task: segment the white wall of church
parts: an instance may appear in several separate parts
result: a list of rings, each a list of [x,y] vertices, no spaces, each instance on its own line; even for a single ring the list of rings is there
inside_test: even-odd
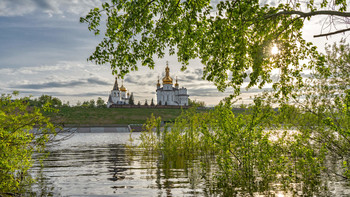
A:
[[[170,70],[168,66],[168,62],[167,61],[166,73],[165,77],[163,79],[163,87],[161,87],[159,81],[159,77],[158,80],[156,93],[157,95],[157,104],[164,105],[188,105],[188,99],[189,95],[187,95],[187,89],[185,88],[178,89],[179,84],[178,83],[176,78],[175,88],[174,86],[173,88],[173,80],[170,76],[169,72]]]
[[[171,86],[172,90],[165,90],[170,88],[167,85],[164,89],[164,85],[162,90],[162,88],[158,88],[157,91],[157,104],[166,105],[188,105],[188,99],[187,90],[186,88],[176,89],[172,87]]]
[[[109,102],[108,100],[107,107],[109,107],[113,104],[129,104],[129,98],[126,93],[127,92],[124,92],[116,90],[112,90],[110,96],[110,97],[112,101],[113,102]]]

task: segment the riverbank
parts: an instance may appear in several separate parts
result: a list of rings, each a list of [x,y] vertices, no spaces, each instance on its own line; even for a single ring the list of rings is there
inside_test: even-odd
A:
[[[49,112],[45,113],[45,115],[51,118],[53,122],[58,123],[64,123],[65,126],[74,127],[82,127],[113,126],[117,126],[133,124],[144,124],[151,115],[152,114],[156,117],[161,117],[163,121],[173,121],[181,114],[182,110],[187,110],[185,109],[166,109],[144,108],[92,108],[70,107],[66,107],[62,108],[59,108],[59,112],[57,114]]]
[[[83,126],[69,125],[65,125],[62,132],[65,133],[67,132],[72,133],[122,133],[137,132],[141,132],[143,128],[143,125],[141,124],[131,124],[127,125],[121,124],[120,125],[116,125],[112,126],[113,125],[94,126]]]
[[[63,123],[66,127],[97,127],[101,126],[108,127],[123,127],[132,124],[144,124],[147,120],[152,114],[156,117],[161,117],[163,122],[172,122],[180,115],[182,111],[188,109],[160,108],[94,108],[72,107],[63,107],[58,109],[59,111],[58,113],[44,112],[44,115],[50,117],[53,122],[59,124]],[[205,112],[214,109],[213,107],[200,107],[196,109],[199,112]],[[234,114],[239,114],[243,113],[246,109],[238,108],[234,108],[233,111]]]

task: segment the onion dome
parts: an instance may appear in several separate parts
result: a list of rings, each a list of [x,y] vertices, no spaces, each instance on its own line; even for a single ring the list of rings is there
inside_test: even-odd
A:
[[[157,88],[160,88],[160,84],[161,85],[159,81],[159,75],[158,77]]]
[[[169,76],[169,72],[170,70],[168,66],[168,62],[167,61],[167,66],[165,70],[166,71],[166,75],[163,79],[163,84],[173,84],[173,79]]]
[[[128,91],[127,90],[124,86],[122,81],[122,86],[120,87],[120,91],[124,92]]]
[[[128,90],[122,85],[120,88],[120,91],[125,92]]]
[[[129,97],[130,94],[128,90],[127,96]]]
[[[175,87],[178,88],[179,86],[178,81],[176,76],[176,80]]]

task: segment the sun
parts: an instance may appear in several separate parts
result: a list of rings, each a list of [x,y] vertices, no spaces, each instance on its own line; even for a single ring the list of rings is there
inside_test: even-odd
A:
[[[271,54],[274,55],[278,54],[279,52],[279,50],[277,46],[276,45],[275,43],[271,50]]]

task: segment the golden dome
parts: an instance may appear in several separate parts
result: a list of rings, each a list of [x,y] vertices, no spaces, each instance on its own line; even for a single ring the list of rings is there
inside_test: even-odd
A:
[[[179,86],[178,81],[176,76],[176,80],[175,87],[178,87]]]
[[[125,92],[128,90],[122,85],[120,88],[120,91]]]
[[[168,66],[168,64],[165,70],[166,71],[166,75],[163,79],[163,84],[172,84],[173,83],[173,79],[169,76],[169,70],[170,70]]]
[[[158,80],[157,87],[160,87],[159,79],[159,75],[158,77]]]
[[[120,91],[125,92],[128,90],[124,87],[123,82],[122,80],[122,86],[120,87]]]

